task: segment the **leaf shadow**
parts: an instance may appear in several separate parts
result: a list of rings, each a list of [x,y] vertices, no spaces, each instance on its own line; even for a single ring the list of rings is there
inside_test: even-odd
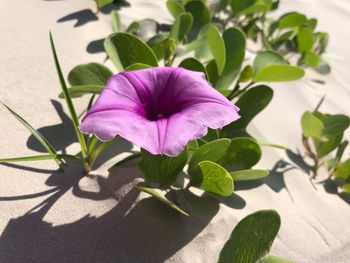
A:
[[[177,200],[187,211],[191,211],[191,217],[185,217],[157,200],[152,198],[139,199],[139,192],[135,187],[126,191],[127,185],[136,183],[142,174],[133,167],[114,168],[105,180],[96,175],[96,179],[100,187],[100,191],[94,193],[80,189],[79,182],[82,178],[73,172],[59,173],[51,175],[49,185],[59,185],[59,190],[22,216],[10,220],[0,238],[0,262],[64,262],[68,263],[72,262],[164,262],[192,240],[204,229],[219,210],[219,206],[215,199],[209,196],[197,196],[186,190],[176,191]],[[72,187],[74,196],[96,200],[115,199],[118,203],[109,211],[99,217],[86,215],[74,222],[61,225],[54,225],[44,220],[44,216],[57,200]]]

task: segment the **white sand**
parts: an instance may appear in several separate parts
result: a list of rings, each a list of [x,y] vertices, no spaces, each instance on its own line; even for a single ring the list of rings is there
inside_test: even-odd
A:
[[[219,204],[209,196],[199,197],[179,192],[178,201],[192,214],[190,218],[185,218],[153,199],[138,193],[132,186],[140,175],[135,162],[108,173],[107,169],[115,159],[101,165],[93,177],[80,179],[78,170],[73,168],[65,173],[55,172],[56,167],[53,161],[30,163],[28,169],[0,165],[0,262],[8,263],[21,262],[124,262],[216,262],[220,250],[236,223],[247,214],[260,209],[276,209],[282,217],[282,226],[271,253],[300,262],[349,262],[350,252],[350,208],[348,203],[336,194],[334,185],[315,182],[316,191],[309,181],[308,176],[300,169],[288,169],[291,165],[276,169],[276,164],[293,163],[286,153],[278,149],[264,148],[263,159],[257,167],[274,170],[266,180],[255,183],[236,185],[236,194]],[[76,20],[57,23],[58,19],[84,9],[95,8],[93,2],[84,0],[68,1],[13,0],[0,2],[0,84],[0,99],[11,106],[35,127],[42,128],[58,149],[76,153],[79,149],[77,144],[70,145],[74,139],[71,127],[67,125],[67,118],[56,102],[51,103],[49,99],[58,101],[59,85],[51,57],[48,39],[48,29],[52,30],[63,69],[66,75],[76,64],[91,62],[104,62],[105,57],[103,53],[90,54],[85,51],[91,41],[102,39],[111,32],[110,17],[99,13],[98,20],[90,13],[92,20],[74,28]],[[301,150],[299,119],[303,112],[314,107],[322,95],[328,94],[322,110],[350,115],[348,104],[350,97],[349,87],[350,79],[348,60],[350,56],[348,26],[350,22],[350,3],[346,0],[305,0],[301,1],[283,1],[281,11],[298,10],[319,19],[319,30],[329,31],[331,39],[328,51],[343,56],[344,60],[331,60],[333,73],[325,78],[311,73],[302,81],[285,84],[273,84],[275,95],[271,105],[255,119],[250,131],[258,137],[290,147],[294,151]],[[26,143],[30,134],[7,112],[0,108],[0,128],[1,132],[0,157],[38,154],[38,146],[31,139]],[[124,27],[135,19],[151,17],[165,23],[171,19],[167,12],[163,1],[131,1],[131,7],[122,7],[120,11]],[[128,142],[121,142],[101,159],[106,160],[113,154],[132,150]],[[86,98],[75,101],[79,112],[86,104]],[[315,77],[325,80],[327,84],[322,86],[309,80]],[[94,51],[94,45],[90,44],[88,50]]]

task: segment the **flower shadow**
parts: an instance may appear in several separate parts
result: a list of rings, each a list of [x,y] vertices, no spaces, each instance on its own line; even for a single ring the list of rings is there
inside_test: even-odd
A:
[[[187,211],[191,211],[191,217],[184,216],[153,198],[139,198],[140,193],[135,187],[127,191],[122,190],[129,184],[137,183],[140,173],[136,169],[128,167],[113,169],[106,180],[97,179],[101,187],[100,191],[92,194],[78,188],[79,182],[82,178],[78,176],[69,182],[64,177],[61,182],[58,175],[50,184],[60,184],[60,190],[48,198],[43,206],[38,205],[22,216],[10,220],[0,238],[0,262],[68,262],[164,262],[196,237],[207,225],[218,211],[219,205],[214,199],[208,196],[197,196],[186,190],[177,191],[177,200]],[[118,202],[111,210],[99,217],[86,215],[74,222],[56,226],[42,219],[53,203],[73,186],[73,194],[79,197],[100,200],[107,198],[114,198]]]

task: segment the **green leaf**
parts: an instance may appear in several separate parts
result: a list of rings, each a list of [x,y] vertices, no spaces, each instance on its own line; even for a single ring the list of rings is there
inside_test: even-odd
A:
[[[342,191],[345,193],[350,193],[350,183],[345,183],[343,187],[342,186]]]
[[[211,161],[202,161],[197,164],[194,171],[191,175],[191,179],[190,184],[193,186],[201,188],[205,191],[214,193],[223,196],[228,196],[232,195],[234,186],[233,184],[233,180],[229,173],[222,167],[218,164]]]
[[[71,98],[75,98],[80,97],[86,94],[97,94],[101,93],[104,87],[105,86],[99,85],[82,85],[78,86],[73,86],[68,88],[68,92],[69,92]],[[64,98],[64,93],[62,92],[59,94],[59,98]]]
[[[215,60],[210,60],[206,67],[207,77],[208,75],[208,81],[215,87],[219,77],[217,66]]]
[[[117,68],[118,70],[122,71],[129,66],[136,63],[140,63],[152,66],[157,66],[157,59],[154,53],[151,48],[140,39],[132,34],[126,33],[114,33],[106,38],[104,44],[106,52],[109,57]]]
[[[113,10],[111,13],[112,25],[113,32],[116,33],[121,31],[121,24],[119,15],[117,11]]]
[[[256,164],[260,160],[261,156],[261,151],[260,147],[257,142],[250,138],[246,137],[239,137],[231,139],[231,143],[226,153],[225,160],[225,165],[229,165],[235,169],[246,169],[250,168]]]
[[[48,153],[53,154],[57,154],[57,153],[53,146],[48,142],[44,136],[33,127],[24,119],[14,111],[8,106],[5,104],[1,102],[0,103],[28,130],[31,132],[31,133],[46,150]],[[56,160],[57,164],[60,165],[62,162],[60,160]]]
[[[240,14],[246,14],[244,15],[259,13],[263,13],[269,11],[272,7],[272,1],[270,0],[256,0],[256,2],[251,6],[243,10]]]
[[[87,63],[89,64],[85,64],[79,65],[73,68],[70,72],[68,76],[68,80],[71,86],[92,85],[104,86],[107,82],[107,81],[113,74],[110,69],[103,65],[98,63]]]
[[[269,175],[269,174],[268,170],[249,169],[247,170],[242,170],[231,172],[230,173],[234,180],[235,181],[242,181],[255,180],[263,178]]]
[[[140,23],[137,21],[135,21],[131,23],[125,31],[126,32],[132,34],[136,33],[139,29],[140,27]]]
[[[308,28],[300,28],[298,32],[297,37],[298,48],[299,52],[303,52],[308,51],[312,48],[314,40],[313,39],[313,35],[312,31]]]
[[[188,151],[186,147],[185,150],[179,155],[175,157],[171,157],[164,155],[153,155],[146,151],[147,150],[142,150],[141,153],[142,159],[139,164],[139,167],[148,181],[156,183],[161,187],[166,187],[172,185],[184,167],[187,161]]]
[[[193,27],[194,28],[196,32],[206,24],[210,22],[211,18],[210,12],[206,5],[201,1],[195,0],[197,1],[191,1],[185,4],[185,10],[193,15]]]
[[[205,68],[201,62],[197,59],[195,58],[191,58],[191,57],[183,60],[179,65],[179,67],[180,67],[190,70],[204,73],[207,79],[207,73]]]
[[[223,35],[223,39],[225,44],[226,56],[226,63],[223,71],[216,85],[216,88],[221,89],[227,89],[234,80],[240,73],[241,66],[245,56],[245,52],[246,42],[244,33],[240,29],[232,27],[224,31]]]
[[[136,187],[141,191],[149,194],[157,199],[162,202],[174,209],[180,213],[186,216],[189,216],[189,214],[184,211],[174,204],[167,199],[165,197],[159,190],[149,187],[148,185],[143,183],[139,183]]]
[[[288,260],[275,256],[270,255],[265,258],[259,261],[258,263],[295,263],[292,261]]]
[[[279,27],[280,29],[296,27],[308,21],[305,15],[296,12],[292,12],[282,16],[279,20]]]
[[[263,85],[255,86],[243,94],[235,104],[240,108],[239,115],[240,113],[241,118],[234,122],[224,127],[223,132],[230,130],[245,129],[253,118],[267,106],[270,102],[273,96],[273,91],[270,87]]]
[[[176,19],[180,14],[185,12],[185,10],[182,4],[175,0],[168,0],[166,3],[168,11],[170,12],[174,19]]]
[[[58,59],[54,43],[51,32],[49,34],[51,49],[53,56],[56,68],[57,73],[61,86],[70,114],[73,124],[75,132],[81,147],[82,155],[82,156],[84,160],[87,156],[86,157],[87,152],[87,148],[84,136],[79,130],[79,128],[78,130],[79,122],[75,109],[66,84],[64,79],[60,65]]]
[[[302,68],[294,66],[288,65],[273,65],[266,68],[265,68],[255,75],[254,80],[256,82],[284,82],[298,80],[302,78],[305,74],[304,70]]]
[[[221,74],[225,66],[226,62],[226,55],[225,44],[223,38],[222,38],[220,33],[216,26],[213,25],[209,27],[207,37],[208,45],[214,57],[214,59],[216,63],[219,75],[220,74]]]
[[[287,64],[283,57],[277,53],[273,51],[262,51],[264,52],[259,52],[255,58],[253,64],[253,69],[254,75],[255,75],[262,70],[270,66],[276,65],[280,65]]]
[[[325,135],[336,135],[341,134],[349,127],[350,121],[349,117],[345,115],[339,114],[335,114],[337,115],[326,115],[323,119],[324,129],[322,134]]]
[[[314,31],[317,25],[317,19],[313,18],[308,19],[303,25],[304,26],[305,26],[313,31]]]
[[[162,60],[160,59],[164,58],[164,44],[167,40],[169,36],[168,34],[161,33],[156,35],[147,41],[147,45],[149,45],[152,49],[156,56],[158,60]]]
[[[347,160],[339,164],[338,165],[334,174],[335,177],[341,179],[345,181],[346,180],[350,178],[350,159]]]
[[[57,161],[63,159],[74,159],[82,161],[77,156],[64,154],[46,154],[44,155],[30,156],[22,157],[8,158],[4,159],[0,159],[0,163],[22,162],[31,161],[50,160],[55,160]]]
[[[97,4],[98,8],[102,8],[104,6],[113,2],[113,0],[95,0]]]
[[[345,150],[349,143],[350,142],[346,140],[342,142],[338,147],[336,154],[336,159],[339,163],[340,162]]]
[[[151,66],[144,64],[140,63],[137,63],[133,64],[127,67],[125,70],[128,71],[143,69],[151,68]]]
[[[248,81],[252,79],[253,75],[253,68],[249,65],[247,65],[242,71],[239,77],[239,82],[243,83]]]
[[[234,14],[236,15],[240,13],[246,9],[252,6],[258,0],[230,0],[231,9]]]
[[[305,54],[304,58],[305,62],[308,66],[313,67],[313,68],[318,66],[320,60],[319,56],[315,53],[311,51],[306,51]]]
[[[337,148],[341,142],[343,135],[344,134],[338,134],[340,135],[330,136],[325,136],[320,139],[318,138],[313,138],[314,143],[316,148],[317,153],[320,159]]]
[[[226,154],[226,152],[232,140],[224,138],[222,139],[218,139],[210,142],[203,145],[196,151],[194,153],[190,161],[188,168],[188,172],[191,173],[194,168],[199,162],[204,161],[210,161],[218,163],[223,160]]]
[[[170,37],[174,38],[176,43],[180,43],[184,40],[192,25],[193,21],[192,15],[189,13],[183,13],[179,15],[178,15],[172,28],[170,33]]]
[[[304,136],[309,137],[317,137],[321,135],[324,128],[324,126],[321,120],[317,118],[314,114],[308,111],[302,115],[301,121],[301,125],[303,132]]]
[[[240,262],[249,263],[255,263],[259,260],[264,258],[269,252],[273,242],[279,230],[281,222],[280,217],[276,211],[272,210],[262,210],[249,215],[240,221],[234,229],[229,239],[225,244],[220,254],[218,262],[221,263],[236,263]]]

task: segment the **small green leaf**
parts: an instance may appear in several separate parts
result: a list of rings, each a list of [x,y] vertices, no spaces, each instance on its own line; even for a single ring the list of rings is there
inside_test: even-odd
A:
[[[239,82],[243,83],[248,81],[252,79],[253,75],[253,68],[249,65],[247,65],[242,71],[239,77]]]
[[[199,187],[205,191],[215,193],[222,196],[228,196],[232,195],[234,186],[233,184],[233,180],[229,173],[222,167],[218,164],[210,161],[202,161],[197,164],[194,171],[191,175],[191,180],[190,182],[192,186]]]
[[[208,81],[215,87],[219,77],[217,66],[215,60],[210,60],[206,67],[206,71],[208,76]]]
[[[317,153],[319,158],[321,158],[325,156],[337,148],[341,142],[343,135],[344,134],[338,134],[340,135],[330,136],[328,135],[321,138],[313,138],[314,143],[316,148]]]
[[[113,32],[116,33],[121,31],[121,26],[120,19],[119,15],[117,11],[113,10],[111,13],[112,25]]]
[[[151,68],[151,66],[144,64],[140,63],[137,63],[133,64],[129,66],[124,70],[128,71],[137,70]]]
[[[242,170],[231,172],[230,173],[234,180],[235,181],[242,181],[255,180],[263,178],[269,175],[269,174],[268,170],[249,169],[247,170]]]
[[[161,33],[154,36],[150,39],[147,41],[147,45],[149,45],[152,49],[156,56],[158,60],[162,60],[160,59],[164,58],[164,43],[169,37],[169,35],[167,34]]]
[[[125,31],[126,32],[132,34],[136,33],[139,29],[140,27],[140,23],[137,21],[135,21],[133,22],[129,25]]]
[[[245,129],[253,118],[267,106],[270,102],[273,96],[273,90],[269,87],[264,85],[260,85],[252,88],[243,94],[235,104],[240,108],[239,114],[240,113],[241,118],[234,122],[224,127],[223,134],[231,134],[230,130],[236,130]]]
[[[56,68],[57,74],[61,85],[62,91],[68,107],[73,124],[75,132],[81,147],[82,155],[83,159],[85,159],[86,158],[87,150],[86,142],[83,134],[79,131],[78,127],[79,125],[79,121],[71,98],[65,81],[63,75],[59,62],[55,48],[54,42],[53,39],[51,32],[49,34],[51,49],[53,55],[54,61]]]
[[[105,86],[99,85],[82,85],[78,86],[73,86],[68,88],[68,92],[69,92],[71,98],[75,98],[80,97],[86,94],[97,94],[101,93],[104,87]],[[59,95],[59,98],[64,98],[64,95],[62,91]]]
[[[314,114],[308,111],[302,115],[301,122],[301,124],[304,136],[309,137],[317,137],[321,135],[324,128],[324,126],[321,120],[317,118]]]
[[[256,0],[254,4],[251,6],[243,10],[240,14],[246,14],[244,15],[259,13],[264,13],[268,11],[272,8],[272,1],[270,0]]]
[[[245,35],[240,29],[232,27],[224,31],[223,35],[223,39],[225,44],[226,56],[226,63],[224,69],[217,82],[216,87],[218,89],[227,89],[239,74],[240,72],[241,66],[245,56],[246,44]]]
[[[295,262],[288,260],[275,256],[270,255],[268,256],[267,257],[263,259],[258,261],[258,263],[295,263]]]
[[[308,19],[303,25],[304,26],[305,26],[313,31],[314,31],[317,25],[317,19],[313,18]]]
[[[212,161],[218,163],[223,160],[226,154],[226,152],[231,142],[230,139],[222,138],[224,139],[220,139],[212,141],[203,145],[196,151],[194,153],[190,161],[188,168],[188,172],[191,173],[194,168],[199,162],[204,161]]]
[[[210,12],[206,5],[201,1],[191,1],[185,4],[185,10],[193,15],[193,27],[195,31],[196,32],[197,32],[206,24],[210,22],[211,17]]]
[[[95,0],[99,8],[103,8],[102,7],[113,2],[113,0]]]
[[[269,252],[273,242],[279,230],[281,222],[279,214],[273,210],[262,210],[249,215],[240,221],[234,229],[229,239],[225,244],[220,254],[218,262],[221,263],[234,263],[238,262],[251,263],[255,263],[264,258]]]
[[[157,66],[157,59],[154,53],[151,48],[140,39],[132,34],[126,33],[114,33],[106,38],[104,44],[106,52],[109,57],[117,68],[118,70],[122,71],[129,66],[136,63],[140,63],[152,66]]]
[[[104,86],[109,78],[113,75],[113,74],[110,69],[103,65],[98,63],[87,63],[89,64],[85,64],[79,65],[73,68],[70,72],[68,76],[68,80],[71,86],[92,85]]]
[[[171,157],[164,155],[153,155],[145,150],[141,150],[142,158],[139,164],[139,167],[148,181],[156,183],[161,187],[166,187],[172,185],[184,167],[187,161],[188,151],[186,147],[185,150],[179,155],[175,157]]]
[[[347,160],[343,162],[339,163],[334,174],[335,177],[341,179],[345,181],[346,180],[350,178],[350,159]]]
[[[349,127],[350,121],[349,117],[348,117],[345,115],[339,114],[335,114],[337,115],[326,115],[323,119],[324,129],[322,134],[325,135],[336,135],[341,134]]]
[[[142,191],[149,194],[157,199],[162,202],[174,209],[180,213],[186,216],[189,216],[189,214],[184,211],[174,204],[167,199],[165,197],[159,190],[149,187],[148,185],[143,183],[139,183],[136,187],[141,191]]]
[[[277,53],[273,51],[262,51],[264,52],[259,52],[255,58],[253,64],[253,69],[254,75],[255,75],[263,69],[273,65],[280,65],[287,64],[283,57]]]
[[[279,28],[283,29],[286,28],[296,27],[308,21],[305,15],[296,12],[292,12],[282,16],[279,20]]]
[[[192,25],[193,21],[192,15],[189,13],[183,13],[179,15],[178,15],[173,26],[172,27],[170,34],[170,37],[174,38],[176,43],[180,43],[184,40]]]
[[[313,68],[318,66],[320,60],[319,56],[315,53],[311,51],[306,51],[304,57],[305,62],[308,66],[313,67]]]
[[[219,75],[221,74],[225,66],[226,62],[226,55],[225,44],[223,38],[222,38],[220,33],[216,26],[213,25],[209,27],[207,37],[208,45],[214,57],[218,70]]]
[[[302,68],[294,66],[288,65],[273,65],[263,69],[258,73],[256,75],[254,78],[255,83],[256,82],[282,82],[298,80],[302,78],[305,74],[304,70]]]
[[[240,13],[245,10],[254,5],[254,3],[258,0],[230,0],[231,9],[234,14],[236,15]]]
[[[10,107],[5,104],[1,102],[0,103],[28,130],[31,132],[31,133],[46,150],[49,153],[55,155],[57,154],[56,150],[53,147],[40,132],[39,132],[33,127],[24,119],[10,108]],[[60,160],[56,160],[57,164],[60,165],[61,163],[61,161]]]
[[[235,169],[246,169],[250,168],[256,164],[260,160],[261,156],[261,151],[260,147],[257,142],[250,138],[246,137],[239,137],[231,139],[231,143],[227,151],[225,158],[225,165],[229,165],[231,167]]]
[[[180,67],[190,70],[204,73],[207,79],[207,73],[205,68],[201,62],[198,59],[190,57],[183,60],[179,65],[179,67]]]
[[[168,11],[170,12],[174,19],[176,19],[180,14],[185,12],[185,10],[182,4],[175,0],[168,0],[166,3]]]
[[[300,28],[298,32],[297,37],[298,48],[299,52],[304,52],[308,51],[312,48],[314,40],[313,39],[313,35],[312,31],[308,28]]]
[[[345,150],[349,143],[350,142],[346,140],[342,142],[338,147],[336,154],[336,159],[339,163],[340,162]]]

